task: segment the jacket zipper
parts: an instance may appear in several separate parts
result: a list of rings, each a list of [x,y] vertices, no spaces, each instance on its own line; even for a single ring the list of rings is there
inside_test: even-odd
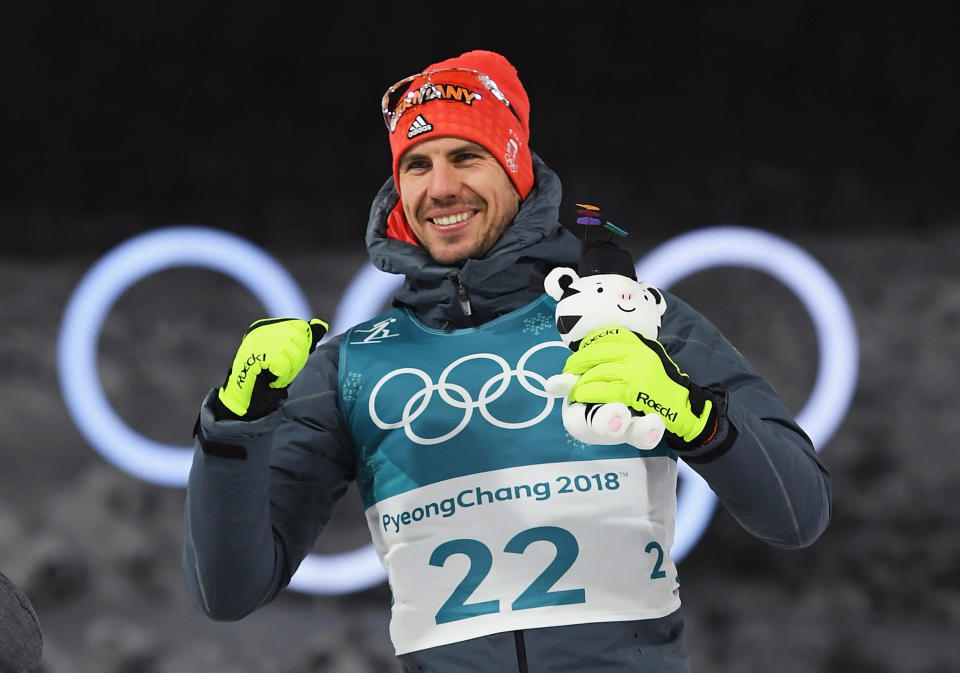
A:
[[[518,665],[518,673],[528,673],[527,661],[523,631],[518,629],[514,634]]]
[[[467,292],[466,288],[458,274],[454,274],[452,277],[456,290],[457,296],[462,312],[466,317],[470,317],[472,314],[472,309]]]

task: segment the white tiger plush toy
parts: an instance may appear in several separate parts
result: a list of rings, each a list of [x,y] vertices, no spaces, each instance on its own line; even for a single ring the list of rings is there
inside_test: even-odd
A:
[[[648,282],[639,282],[620,274],[598,274],[581,277],[571,268],[559,267],[553,269],[544,280],[545,292],[557,301],[555,317],[561,340],[573,351],[577,350],[582,339],[592,331],[605,327],[617,326],[627,328],[649,339],[657,339],[666,304],[662,294]],[[564,426],[573,437],[585,443],[596,444],[614,444],[627,443],[641,450],[653,449],[661,440],[665,429],[663,418],[657,413],[639,415],[624,403],[589,404],[570,402],[567,396],[579,377],[573,374],[560,373],[547,379],[546,392],[563,397],[562,418]]]

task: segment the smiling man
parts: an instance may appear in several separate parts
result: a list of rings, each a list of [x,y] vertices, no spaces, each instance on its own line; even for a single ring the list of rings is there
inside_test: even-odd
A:
[[[520,196],[497,159],[481,145],[458,138],[446,137],[423,141],[404,153],[398,164],[398,185],[402,198],[403,213],[416,240],[427,249],[434,260],[442,264],[453,264],[470,257],[483,257],[519,211]]]
[[[390,137],[394,182],[401,198],[387,219],[387,236],[426,247],[435,261],[446,265],[484,256],[514,218],[534,184],[533,162],[529,146],[529,101],[513,67],[502,57],[493,53],[476,51],[429,66],[424,73],[408,77],[389,88],[382,99],[382,109]]]
[[[372,204],[365,242],[373,264],[406,277],[389,311],[315,346],[325,327],[319,320],[268,319],[254,323],[243,337],[230,375],[207,396],[195,428],[196,448],[187,493],[183,571],[195,605],[216,620],[238,619],[272,600],[289,582],[351,482],[357,483],[373,543],[388,574],[392,597],[390,636],[405,671],[425,673],[551,673],[556,671],[689,673],[676,567],[671,558],[679,458],[700,473],[744,529],[775,546],[806,546],[818,537],[830,518],[830,481],[812,446],[773,389],[701,314],[666,291],[659,341],[594,336],[571,356],[555,329],[555,302],[536,285],[553,267],[578,265],[582,273],[634,273],[629,255],[597,260],[581,254],[581,242],[560,224],[561,182],[529,147],[530,103],[513,66],[499,53],[472,51],[430,66],[388,88],[381,105],[392,151],[393,169]],[[669,392],[665,439],[653,449],[577,441],[564,429],[559,399],[545,392],[546,379],[567,367],[594,383],[599,396],[629,395],[623,402],[636,404],[638,389]],[[609,386],[604,371],[623,379]]]

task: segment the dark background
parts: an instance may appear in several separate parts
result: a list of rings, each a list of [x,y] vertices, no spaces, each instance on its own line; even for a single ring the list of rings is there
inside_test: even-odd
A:
[[[514,62],[533,99],[531,146],[565,179],[567,201],[594,200],[632,228],[661,233],[730,221],[772,229],[929,228],[955,217],[960,96],[956,84],[958,22],[944,12],[898,4],[872,6],[868,11],[795,1],[766,3],[592,3],[565,10],[538,2],[515,7],[454,3],[377,11],[362,3],[337,3],[305,14],[284,3],[242,8],[213,4],[144,3],[79,6],[22,3],[5,10],[0,47],[4,176],[0,215],[16,234],[4,240],[10,251],[33,252],[65,247],[99,250],[145,228],[196,221],[244,234],[265,245],[324,245],[359,242],[370,199],[388,173],[389,155],[378,100],[389,84],[431,63],[472,48],[498,49]]]
[[[60,317],[74,287],[97,258],[130,236],[172,224],[203,224],[240,234],[267,249],[293,273],[319,316],[331,317],[347,283],[365,262],[362,241],[370,201],[390,170],[378,99],[387,85],[434,62],[476,47],[501,51],[516,65],[533,102],[531,145],[564,180],[564,213],[589,200],[631,233],[626,243],[637,257],[678,233],[724,223],[773,231],[806,249],[832,273],[854,310],[862,359],[856,396],[844,424],[820,453],[834,477],[834,522],[810,549],[782,552],[750,538],[720,509],[697,547],[680,565],[693,661],[698,673],[729,671],[955,673],[960,667],[954,635],[960,631],[960,517],[954,504],[960,473],[956,381],[960,334],[960,204],[957,193],[959,24],[945,12],[899,5],[846,9],[806,2],[671,5],[596,2],[563,10],[560,5],[405,4],[382,8],[360,3],[294,9],[292,5],[221,6],[168,3],[12,6],[0,14],[0,456],[0,569],[27,590],[47,635],[43,673],[395,672],[386,632],[388,595],[384,586],[340,598],[286,594],[238,624],[213,624],[190,608],[179,573],[183,491],[143,483],[108,464],[78,435],[59,395],[55,352]],[[200,399],[221,377],[241,331],[264,310],[236,281],[202,269],[170,269],[143,279],[122,296],[105,322],[100,342],[100,374],[110,400],[133,429],[160,441],[186,445]],[[818,353],[809,317],[794,295],[768,276],[744,269],[715,269],[684,280],[672,289],[715,321],[797,412],[811,387]],[[318,552],[354,548],[368,539],[353,492],[317,545]]]

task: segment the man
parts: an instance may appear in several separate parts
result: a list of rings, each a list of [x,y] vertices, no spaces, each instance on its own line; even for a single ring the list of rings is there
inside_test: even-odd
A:
[[[688,671],[677,576],[670,557],[675,513],[676,462],[679,456],[701,474],[745,529],[777,547],[800,547],[815,541],[830,519],[829,477],[813,448],[773,390],[703,316],[669,293],[660,336],[670,358],[648,358],[650,346],[638,340],[597,338],[572,355],[558,343],[551,300],[532,281],[556,266],[576,266],[581,243],[558,223],[561,187],[557,177],[529,148],[529,101],[512,65],[499,54],[477,50],[433,65],[389,89],[382,102],[393,156],[393,173],[373,202],[367,234],[369,256],[380,269],[407,276],[391,311],[331,339],[309,354],[326,327],[318,321],[270,320],[255,323],[244,337],[229,376],[206,398],[196,428],[197,449],[188,487],[184,569],[189,589],[198,607],[216,620],[238,619],[270,601],[285,587],[351,481],[357,481],[374,543],[388,572],[393,599],[390,635],[405,670],[450,673],[492,671]],[[578,443],[563,430],[558,400],[544,393],[542,381],[566,367],[591,383],[588,402],[635,401],[639,384],[669,391],[681,404],[664,412],[668,439],[652,451]],[[616,386],[601,374],[612,367],[624,374]]]

